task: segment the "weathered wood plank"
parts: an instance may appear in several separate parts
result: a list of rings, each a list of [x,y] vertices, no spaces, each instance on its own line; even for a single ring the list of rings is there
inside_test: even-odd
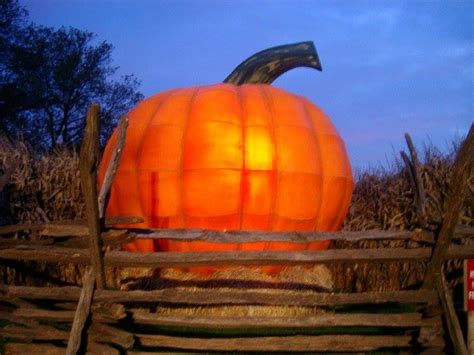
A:
[[[0,226],[0,235],[10,234],[13,233],[26,230],[36,231],[42,229],[44,225],[42,224],[14,224],[16,225],[12,225]]]
[[[31,240],[12,238],[1,238],[0,236],[0,249],[16,248],[20,246],[41,246],[52,245],[55,241],[51,239]]]
[[[89,353],[98,347],[91,347],[91,344],[95,342],[99,343],[104,342],[114,344],[126,349],[130,349],[133,345],[135,341],[133,334],[117,328],[98,323],[94,321],[89,329],[87,353]],[[0,328],[0,335],[11,338],[23,340],[66,340],[68,333],[54,328],[41,325],[33,325],[29,327],[21,327],[14,325],[9,325],[3,328]],[[50,317],[51,313],[45,315],[47,316],[41,319],[52,320],[60,322],[65,322],[73,320],[68,315],[64,317]],[[66,349],[62,349],[61,354],[68,353]],[[65,312],[55,312],[58,314],[65,314]],[[34,316],[40,316],[37,311]]]
[[[48,344],[28,343],[7,343],[4,349],[6,355],[21,355],[30,354],[53,355],[63,355],[66,349],[64,347],[60,347],[53,345]],[[94,342],[88,342],[87,346],[86,355],[119,355],[120,353],[118,350],[112,347]]]
[[[104,261],[106,266],[125,267],[157,267],[155,268],[218,265],[225,265],[229,266],[238,265],[283,265],[344,263],[357,262],[389,262],[426,261],[430,259],[431,253],[431,248],[423,247],[410,249],[400,248],[348,249],[335,249],[312,251],[244,251],[222,252],[170,252],[136,253],[125,251],[110,250],[105,253]],[[13,260],[29,260],[55,262],[61,263],[89,265],[91,262],[88,250],[79,248],[50,247],[36,246],[22,246],[17,248],[0,249],[0,259]],[[446,259],[461,259],[474,258],[474,246],[470,245],[457,246],[452,244],[448,249]]]
[[[375,336],[343,335],[311,336],[264,337],[228,338],[218,339],[184,338],[160,335],[154,335],[138,334],[137,337],[142,345],[148,347],[159,347],[195,350],[238,351],[330,351],[332,352],[343,351],[353,352],[358,351],[371,351],[383,348],[406,348],[410,347],[411,336]]]
[[[89,229],[87,225],[76,224],[60,223],[50,223],[48,224],[44,224],[42,229],[40,231],[40,236],[57,237],[63,237],[67,236],[76,237],[76,236],[81,237],[89,237]]]
[[[380,314],[363,313],[349,314],[322,313],[314,316],[301,316],[293,318],[289,317],[236,317],[214,316],[210,317],[202,316],[168,316],[159,315],[141,310],[131,310],[134,322],[139,324],[204,328],[229,328],[233,329],[242,328],[248,329],[259,328],[311,328],[353,326],[362,326],[407,328],[433,325],[433,319],[423,320],[420,313]]]
[[[336,241],[336,240],[356,242],[366,240],[397,240],[424,239],[434,242],[434,236],[420,230],[414,231],[383,231],[379,230],[357,231],[352,232],[348,231],[330,232],[282,232],[260,231],[221,231],[197,229],[149,229],[147,230],[132,230],[137,234],[137,238],[161,239],[163,238],[182,241],[192,241],[197,240],[209,242],[234,243],[243,242],[241,243],[267,241],[305,243],[329,240]]]
[[[286,241],[298,243],[306,243],[315,241],[330,240],[343,240],[353,242],[365,240],[411,240],[429,244],[434,243],[434,238],[431,234],[419,231],[379,231],[375,230],[358,232],[276,232],[254,231],[221,231],[201,230],[193,229],[189,230],[181,229],[161,229],[151,230],[132,229],[128,231],[121,229],[112,229],[101,234],[104,245],[108,242],[108,234],[119,234],[126,238],[125,234],[131,234],[130,238],[136,238],[159,239],[164,238],[183,241],[192,241],[196,240],[225,243],[271,241]],[[63,223],[50,223],[41,225],[30,225],[7,226],[5,235],[14,231],[27,230],[29,226],[35,230],[39,230],[41,235],[46,237],[89,237],[88,227],[84,225]],[[462,232],[464,236],[467,230],[463,228]],[[22,244],[28,244],[29,240],[25,240]],[[123,219],[124,222],[131,219]],[[11,238],[3,238],[3,240],[7,240]],[[117,219],[118,224],[121,220]]]
[[[57,247],[42,248],[31,246],[21,246],[23,247],[4,249],[0,250],[0,258],[8,260],[26,260],[47,261],[63,263],[82,264],[91,264],[89,253],[84,249],[65,248]]]
[[[93,320],[96,321],[116,321],[122,319],[126,317],[126,312],[125,308],[123,304],[114,303],[109,301],[100,301],[95,298],[92,306]]]
[[[50,237],[89,237],[89,230],[86,224],[85,226],[86,221],[74,221],[74,223],[60,222],[37,225],[34,226],[35,229],[40,230],[40,235]],[[105,219],[105,226],[110,227],[119,224],[134,224],[143,222],[143,219],[138,217],[109,217]],[[121,230],[111,230],[116,233],[119,232],[124,233],[127,231]],[[26,224],[23,229],[28,229]]]
[[[121,353],[120,351],[113,347],[107,345],[92,341],[89,341],[87,345],[86,355],[120,355]]]
[[[267,289],[263,291],[236,289],[225,289],[203,290],[195,289],[190,293],[186,288],[170,288],[161,290],[145,291],[138,290],[132,291],[96,290],[94,294],[94,302],[118,302],[122,303],[145,302],[157,302],[191,304],[251,304],[274,305],[286,305],[290,304],[302,306],[329,306],[351,304],[376,304],[396,302],[401,303],[434,303],[439,299],[435,290],[401,291],[350,293],[328,293],[302,292],[286,290],[271,290]],[[42,299],[72,301],[77,301],[81,290],[79,287],[52,287],[48,288],[21,286],[9,286],[2,289],[6,297],[19,297],[27,299]]]
[[[118,224],[135,224],[142,223],[144,222],[144,218],[140,217],[136,217],[120,216],[107,216],[109,217],[105,217],[105,226],[107,227],[111,227]]]
[[[120,320],[126,317],[125,305],[107,301],[103,301],[97,300],[97,297],[96,297],[98,290],[95,290],[94,295],[94,300],[91,311],[93,317],[93,321],[106,322],[112,323],[118,320]],[[73,301],[77,301],[78,296],[72,300],[58,300],[64,302],[56,302],[55,307],[62,311],[75,311],[77,304]],[[36,299],[42,299],[41,297]],[[80,288],[78,291],[80,292]],[[1,296],[0,300],[2,300]]]
[[[0,311],[0,319],[4,320],[10,324],[11,323],[23,325],[30,328],[33,327],[39,326],[40,324],[36,319],[29,317],[20,316],[16,316],[12,313],[8,311]]]
[[[18,297],[28,299],[42,299],[55,300],[76,301],[80,298],[81,288],[76,286],[50,287],[17,286],[10,286],[0,285],[0,299],[7,299],[11,297]]]
[[[90,315],[91,306],[93,298],[95,279],[93,269],[88,269],[83,278],[83,286],[73,321],[67,346],[66,355],[73,355],[78,353],[82,340],[82,336],[86,322]]]
[[[4,235],[27,230],[36,231],[40,231],[41,235],[54,237],[55,236],[61,237],[68,236],[88,236],[89,234],[86,220],[71,220],[69,221],[60,221],[52,223],[40,224],[20,224],[0,226],[0,235]],[[134,224],[141,223],[145,220],[140,217],[112,216],[105,218],[105,226],[109,227],[120,224]]]
[[[460,324],[455,310],[453,301],[451,293],[447,285],[443,274],[442,273],[441,278],[437,279],[437,284],[436,284],[439,295],[445,314],[447,326],[449,334],[454,346],[456,354],[467,355],[469,354]]]
[[[43,325],[37,326],[32,328],[19,326],[15,325],[7,325],[7,326],[0,328],[0,336],[16,339],[23,340],[44,340],[48,341],[53,340],[67,340],[69,337],[69,332],[57,329],[49,326]]]
[[[266,251],[252,252],[246,251],[224,252],[187,252],[183,253],[177,252],[143,253],[137,258],[137,253],[129,253],[121,251],[109,251],[106,256],[106,265],[117,266],[175,267],[190,266],[225,265],[293,265],[311,263],[319,263],[324,264],[337,262],[374,261],[396,261],[419,260],[427,260],[431,254],[431,248],[404,249],[399,248],[391,249],[340,249],[313,251]]]
[[[97,187],[97,169],[99,157],[99,111],[100,109],[98,104],[92,104],[87,113],[86,124],[83,141],[81,145],[79,166],[81,181],[81,188],[84,199],[88,224],[90,247],[90,256],[93,270],[94,270],[97,287],[99,289],[105,288],[105,280],[102,245],[100,219],[98,206]]]
[[[74,311],[63,311],[39,309],[23,308],[18,308],[11,312],[11,317],[27,317],[33,319],[49,320],[53,321],[64,322],[69,322],[73,321],[75,313]]]
[[[129,232],[125,230],[118,230],[114,229],[102,233],[101,237],[102,239],[102,243],[104,247],[111,246],[120,246],[121,244],[130,242],[135,239],[135,234]],[[75,248],[79,248],[83,249],[89,247],[89,242],[87,238],[68,238],[65,240],[57,241],[50,239],[44,239],[47,241],[52,241],[55,246],[60,247]],[[27,243],[23,243],[23,245],[27,245]],[[0,239],[0,246],[1,244],[1,237]]]
[[[348,231],[330,232],[286,232],[254,231],[222,231],[198,229],[131,229],[131,232],[137,233],[137,238],[159,239],[163,238],[184,241],[191,241],[198,240],[212,242],[232,243],[241,242],[280,241],[285,241],[299,243],[304,243],[327,240],[345,240],[354,242],[366,240],[408,240],[413,239],[417,240],[421,237],[430,241],[434,241],[433,235],[420,231],[385,231],[379,230],[357,231],[352,232]],[[51,224],[37,225],[34,227],[41,230],[41,235],[53,237],[74,236],[88,236],[88,230],[86,225],[78,225],[55,223],[49,223]],[[117,224],[121,223],[117,218]],[[28,229],[25,224],[24,229]]]
[[[58,241],[51,238],[31,240],[27,239],[5,238],[0,237],[0,249],[5,249],[9,248],[42,246],[53,245],[62,247],[83,248],[87,248],[89,245],[87,238],[68,238],[67,240],[58,242]],[[135,234],[124,230],[118,230],[114,229],[102,233],[101,237],[104,246],[113,246],[132,241],[135,239]]]
[[[135,340],[133,334],[131,333],[105,324],[93,322],[89,330],[89,339],[93,341],[113,344],[118,345],[124,349],[130,349],[134,344]]]
[[[453,168],[453,175],[450,183],[449,192],[446,201],[446,209],[443,217],[443,221],[439,235],[430,261],[427,267],[426,276],[423,285],[426,288],[436,288],[438,282],[441,278],[442,270],[442,266],[448,255],[448,248],[451,242],[451,239],[458,222],[462,205],[465,197],[472,165],[474,153],[474,124],[473,124],[457,155]]]
[[[8,313],[6,312],[0,312],[0,319],[7,319],[9,318],[14,319],[19,318],[32,319],[47,320],[61,322],[71,322],[74,321],[75,311],[69,310],[52,310],[33,308],[26,308],[20,307]],[[92,312],[94,321],[99,322],[113,322],[125,317],[126,315],[123,310],[121,313],[114,313],[105,308],[103,309],[98,309],[94,303]],[[119,305],[108,304],[112,309]]]
[[[295,291],[271,290],[260,291],[235,289],[227,290],[218,289],[214,290],[199,290],[195,289],[191,292],[185,288],[179,289],[172,288],[163,290],[147,291],[107,291],[101,292],[97,295],[98,299],[104,299],[116,302],[159,302],[185,304],[230,304],[239,305],[250,304],[275,305],[320,306],[329,306],[355,304],[377,304],[394,302],[403,303],[431,303],[437,301],[437,294],[433,291],[428,292],[410,291],[351,293],[304,293]]]
[[[409,149],[410,155],[410,159],[402,150],[401,155],[407,167],[414,192],[415,198],[415,202],[417,210],[417,216],[420,229],[421,228],[425,228],[427,221],[425,206],[426,195],[421,176],[421,170],[420,163],[418,159],[418,155],[410,135],[407,132],[405,135],[406,142]]]
[[[305,243],[314,241],[331,240],[346,240],[355,242],[365,240],[402,240],[417,239],[422,232],[416,231],[388,231],[374,230],[355,232],[279,232],[257,231],[220,231],[197,229],[132,229],[131,232],[135,232],[138,238],[160,239],[163,238],[185,241],[190,241],[199,240],[211,242],[233,243],[238,242],[281,241],[288,241],[298,243]],[[1,235],[23,230],[39,230],[42,236],[55,237],[85,237],[89,235],[88,226],[79,224],[61,223],[53,223],[33,225],[15,225],[2,227],[5,233],[0,232]],[[113,218],[117,221],[116,225],[120,223],[119,218]],[[433,236],[425,233],[430,240]],[[130,220],[124,219],[123,222]]]
[[[285,241],[303,243],[326,240],[356,242],[366,240],[410,240],[424,242],[430,244],[434,242],[434,235],[421,230],[409,231],[385,231],[379,230],[357,231],[322,232],[279,232],[257,231],[215,231],[199,229],[130,229],[131,233],[135,232],[138,238],[146,238],[157,239],[164,238],[183,241],[190,241],[199,240],[211,242],[233,243],[240,242]],[[5,226],[0,227],[0,235],[25,230],[38,230],[42,236],[55,237],[85,237],[89,235],[86,221],[64,221],[55,223],[41,224],[24,224]],[[144,222],[140,217],[107,217],[106,226],[111,226],[119,224],[132,224]],[[453,238],[474,237],[474,227],[459,225],[455,229]],[[123,231],[123,228],[116,231]]]
[[[469,226],[465,225],[458,225],[455,230],[454,235],[453,233],[453,238],[459,239],[462,238],[470,237],[474,237],[474,227]]]
[[[447,260],[460,259],[458,260],[466,259],[470,259],[474,258],[474,249],[473,245],[451,245],[446,249],[448,249],[446,254],[445,257]]]
[[[65,348],[59,347],[53,345],[45,344],[39,344],[17,343],[6,343],[4,349],[6,355],[20,355],[31,354],[54,355],[64,355]]]
[[[116,144],[112,152],[112,155],[106,170],[101,188],[98,197],[99,211],[99,215],[101,218],[105,216],[105,211],[107,199],[119,164],[120,159],[124,146],[125,146],[126,130],[128,126],[128,116],[123,116],[120,121],[117,127],[117,137]]]
[[[257,251],[209,252],[170,252],[136,253],[112,250],[105,253],[104,261],[106,266],[135,267],[173,267],[219,265],[292,265],[318,263],[323,264],[342,262],[355,262],[364,261],[369,262],[394,261],[399,262],[412,260],[417,261],[424,261],[429,260],[431,253],[431,248],[415,248],[411,249],[399,248],[382,248],[378,249],[336,249],[312,251]],[[0,249],[0,258],[11,260],[31,260],[81,264],[90,264],[91,262],[88,251],[84,249],[53,247],[25,247],[21,248]],[[468,251],[474,248],[464,248],[464,255]]]
[[[118,245],[120,244],[129,242],[135,239],[136,235],[133,233],[129,232],[125,230],[110,230],[105,232],[101,235],[104,246],[111,246]]]

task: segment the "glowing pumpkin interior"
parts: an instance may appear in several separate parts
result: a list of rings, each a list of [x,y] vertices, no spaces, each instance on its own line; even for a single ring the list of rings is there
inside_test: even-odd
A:
[[[125,146],[112,188],[107,210],[107,215],[122,216],[142,216],[146,222],[133,227],[178,228],[197,228],[221,230],[332,231],[339,229],[347,212],[353,189],[353,182],[350,165],[343,142],[335,128],[326,115],[309,100],[265,84],[247,84],[238,86],[230,84],[218,84],[208,86],[185,88],[163,92],[143,101],[130,112]],[[299,243],[267,242],[239,243],[181,242],[170,240],[139,240],[124,246],[127,250],[145,252],[160,251],[292,250],[323,249],[328,247],[329,242]],[[101,182],[117,138],[115,131],[106,147],[99,174]],[[191,268],[199,272],[209,273],[217,268]],[[268,267],[264,271],[275,272],[280,268]]]

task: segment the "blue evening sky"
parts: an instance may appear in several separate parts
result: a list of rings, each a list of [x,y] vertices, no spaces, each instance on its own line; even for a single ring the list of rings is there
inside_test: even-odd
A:
[[[147,96],[172,88],[220,82],[243,60],[257,51],[278,45],[308,40],[315,42],[323,67],[323,72],[302,68],[287,73],[277,80],[274,85],[307,97],[328,113],[345,141],[354,169],[384,165],[405,146],[403,134],[409,131],[419,148],[429,140],[441,149],[446,150],[453,138],[465,135],[474,118],[474,1],[379,1],[297,1],[200,0],[19,0],[28,9],[32,22],[49,26],[71,26],[96,33],[99,40],[106,40],[114,45],[113,59],[121,74],[133,74],[142,81],[141,91]]]

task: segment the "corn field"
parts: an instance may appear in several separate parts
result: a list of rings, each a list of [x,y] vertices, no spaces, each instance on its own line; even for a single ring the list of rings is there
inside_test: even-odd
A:
[[[81,194],[78,165],[78,152],[64,148],[41,154],[21,141],[15,144],[0,139],[0,176],[10,176],[0,189],[0,225],[19,223],[41,223],[84,218],[84,205]],[[392,230],[413,230],[418,227],[413,189],[407,172],[401,161],[395,157],[391,167],[356,173],[356,184],[350,210],[343,225],[345,230],[356,231],[373,229]],[[342,291],[384,291],[416,287],[423,278],[425,267],[423,263],[396,263],[374,264],[359,263],[333,265],[329,268],[334,281],[318,281],[326,287]],[[436,231],[440,226],[445,207],[445,200],[450,180],[451,168],[456,151],[456,143],[450,153],[442,153],[432,146],[425,147],[421,167],[422,180],[426,191],[426,210],[428,229]],[[80,273],[77,267],[50,265],[28,262],[13,268],[1,267],[0,274],[5,284],[80,284]],[[404,247],[417,242],[391,241],[366,241],[357,243],[335,242],[331,248],[375,248],[379,246]],[[473,226],[474,194],[474,179],[471,173],[468,195],[465,201],[460,222],[465,225]],[[315,274],[325,274],[317,266],[304,272],[297,268],[282,273],[280,277],[286,280],[311,281]],[[136,270],[123,271],[119,275],[116,270],[108,269],[108,283],[117,288],[132,275],[136,275]],[[245,278],[266,277],[256,275],[255,269],[229,270],[218,276],[222,278]],[[452,284],[458,283],[461,264],[454,262],[446,266]],[[182,279],[199,277],[178,272],[168,271],[160,275],[166,279]],[[152,270],[142,270],[144,276],[152,274]]]

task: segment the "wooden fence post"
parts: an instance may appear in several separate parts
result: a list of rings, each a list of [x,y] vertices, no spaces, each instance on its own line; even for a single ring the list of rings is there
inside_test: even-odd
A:
[[[101,187],[98,197],[99,213],[100,218],[105,217],[105,212],[107,199],[117,170],[122,152],[125,145],[126,131],[128,124],[128,116],[123,116],[120,121],[118,125],[117,132],[117,140],[104,176],[104,180]]]
[[[411,182],[413,187],[415,198],[415,202],[417,210],[417,217],[420,228],[426,228],[427,220],[425,208],[425,202],[426,196],[421,175],[421,170],[419,161],[417,153],[410,135],[406,132],[405,137],[410,154],[411,160],[408,156],[403,150],[400,154],[403,159],[408,170]]]
[[[94,104],[88,109],[86,125],[84,136],[80,151],[80,168],[81,186],[86,208],[87,221],[89,230],[90,240],[91,263],[93,268],[98,289],[104,289],[105,285],[104,262],[103,263],[101,232],[101,223],[98,206],[97,182],[97,169],[99,157],[99,114],[100,108],[98,104]]]
[[[447,255],[452,236],[459,219],[460,212],[468,185],[468,180],[472,165],[472,161],[474,153],[474,125],[471,125],[470,130],[457,155],[454,165],[452,178],[450,184],[450,191],[447,198],[446,208],[441,229],[436,243],[434,249],[431,260],[428,265],[426,275],[423,286],[425,288],[435,288],[437,284],[437,280],[441,280],[442,267]]]
[[[454,308],[453,300],[446,282],[443,271],[443,264],[446,259],[450,243],[456,226],[458,222],[461,209],[465,196],[468,185],[469,176],[471,172],[474,152],[474,125],[471,125],[469,132],[459,151],[454,164],[451,182],[446,204],[446,210],[439,235],[433,251],[431,259],[428,264],[425,279],[423,284],[423,288],[428,289],[436,288],[438,292],[445,314],[451,339],[455,348],[456,353],[463,354],[468,354],[467,348],[463,336],[460,324]]]
[[[79,301],[75,313],[67,345],[66,355],[74,355],[78,353],[82,340],[82,334],[87,320],[90,314],[91,307],[93,298],[95,278],[93,273],[93,269],[88,268],[85,273],[83,279],[83,285]]]
[[[443,273],[442,272],[439,279],[436,279],[436,285],[445,314],[447,326],[450,336],[452,342],[454,346],[456,354],[464,355],[468,355],[467,347],[463,337],[463,333],[455,310],[452,296],[451,291],[448,286]]]

